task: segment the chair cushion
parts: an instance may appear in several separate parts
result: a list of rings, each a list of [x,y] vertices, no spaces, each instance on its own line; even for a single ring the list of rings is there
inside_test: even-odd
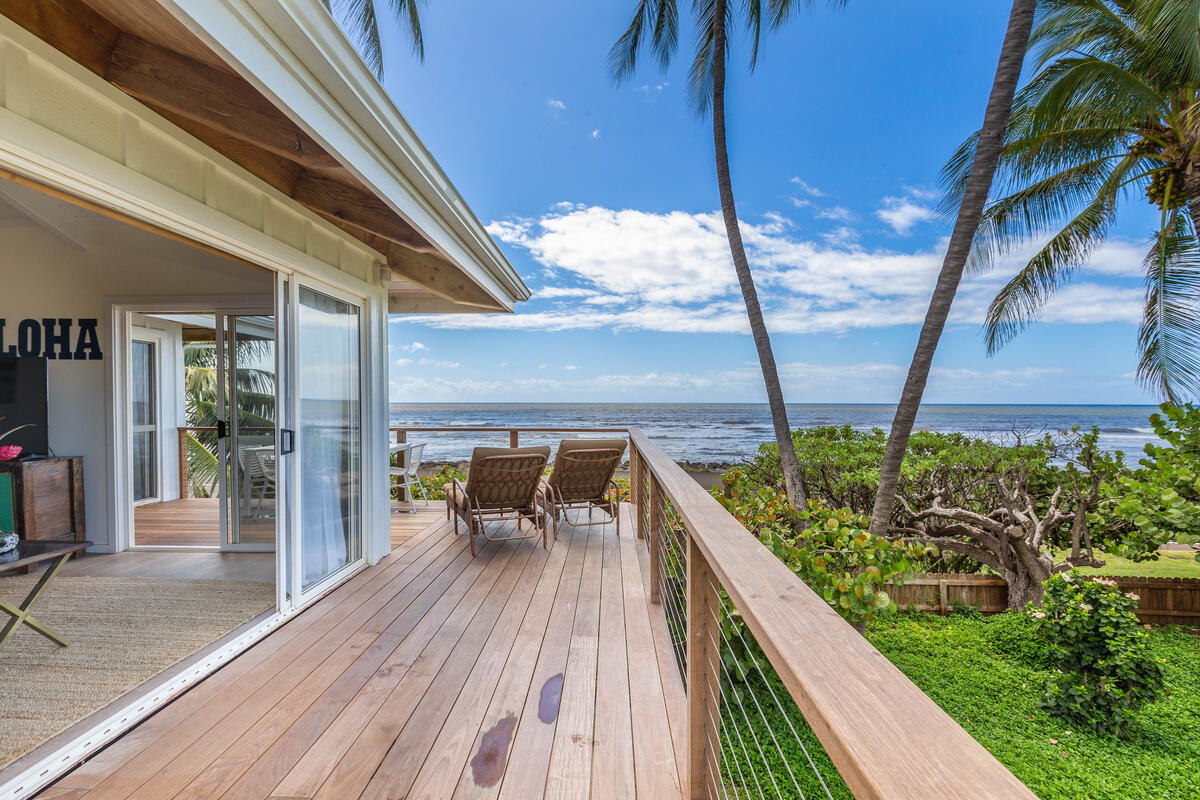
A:
[[[455,506],[466,513],[468,507],[466,496],[459,492],[457,486],[451,482],[443,485],[447,503]]]

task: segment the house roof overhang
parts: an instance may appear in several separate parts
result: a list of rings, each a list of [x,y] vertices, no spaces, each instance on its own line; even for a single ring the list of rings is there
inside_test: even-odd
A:
[[[512,311],[515,303],[530,298],[528,289],[318,0],[38,0],[0,0],[0,12],[298,203],[378,252],[390,269],[389,306],[394,313],[426,313]]]

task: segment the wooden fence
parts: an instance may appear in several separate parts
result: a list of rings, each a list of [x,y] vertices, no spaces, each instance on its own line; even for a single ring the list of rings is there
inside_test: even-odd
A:
[[[1007,609],[1007,585],[1002,578],[990,575],[947,573],[943,574],[922,574],[900,586],[892,586],[888,591],[900,607],[945,613],[958,604],[970,606],[984,613],[995,613]],[[1139,597],[1138,617],[1143,623],[1164,624],[1200,625],[1200,579],[1105,576],[1115,581],[1122,591],[1136,593]]]

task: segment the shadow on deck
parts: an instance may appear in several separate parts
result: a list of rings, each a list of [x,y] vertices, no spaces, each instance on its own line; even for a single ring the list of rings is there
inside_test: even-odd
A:
[[[66,776],[42,795],[57,798],[430,798],[475,797],[665,798],[682,796],[684,694],[661,611],[647,602],[648,553],[626,523],[619,538],[612,526],[560,527],[560,538],[546,551],[534,540],[487,545],[471,559],[467,539],[431,509],[415,515],[393,514],[394,551]],[[426,524],[417,533],[396,529],[413,526],[416,517]]]

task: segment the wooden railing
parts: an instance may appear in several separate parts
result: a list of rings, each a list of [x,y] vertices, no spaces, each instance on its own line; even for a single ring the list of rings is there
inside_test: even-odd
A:
[[[858,800],[977,798],[1036,800],[1029,790],[783,564],[641,430],[610,428],[393,427],[402,442],[407,433],[508,432],[511,446],[518,445],[520,432],[628,434],[631,495],[637,536],[646,540],[650,558],[650,602],[662,608],[687,694],[687,792],[691,798],[762,797],[791,798],[844,796],[841,781]]]
[[[389,429],[396,438],[396,443],[406,443],[408,433],[448,433],[481,432],[509,435],[509,447],[519,447],[520,433],[605,433],[623,436],[628,435],[628,429],[613,427],[495,427],[482,426],[460,426],[456,427],[393,427]]]
[[[651,601],[662,606],[672,633],[683,633],[676,657],[681,663],[687,694],[688,781],[692,798],[835,796],[835,776],[822,774],[820,754],[805,746],[800,717],[816,736],[840,778],[856,798],[1034,798],[1032,793],[867,641],[828,606],[640,430],[631,430],[631,485],[638,535],[647,539],[651,564]]]

